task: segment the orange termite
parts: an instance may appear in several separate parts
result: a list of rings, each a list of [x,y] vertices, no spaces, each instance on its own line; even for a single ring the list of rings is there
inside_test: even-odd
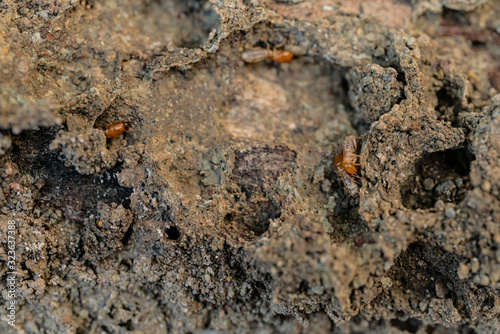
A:
[[[107,138],[117,138],[129,129],[131,123],[128,121],[117,121],[119,122],[114,122],[108,125],[106,130],[104,131]]]
[[[345,186],[351,196],[355,198],[359,197],[359,187],[354,178],[350,173],[346,171],[344,164],[344,162],[345,158],[343,153],[339,153],[336,157],[334,161],[334,167],[335,167]]]
[[[258,49],[257,49],[249,50],[242,53],[241,57],[244,62],[249,63],[254,63],[262,61],[267,59],[271,59],[280,63],[287,63],[291,62],[294,56],[293,52],[281,50]]]
[[[345,171],[350,174],[356,174],[358,169],[355,167],[360,165],[357,162],[359,155],[356,154],[357,146],[356,137],[352,135],[346,137],[343,143],[343,160],[342,164]]]
[[[103,220],[99,219],[96,223],[96,224],[98,228],[102,228],[103,226]]]

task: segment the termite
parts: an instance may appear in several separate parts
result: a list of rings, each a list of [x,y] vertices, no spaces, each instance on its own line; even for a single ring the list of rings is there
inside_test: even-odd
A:
[[[114,122],[108,125],[106,130],[104,132],[106,137],[109,138],[116,138],[123,134],[124,133],[130,128],[131,122],[127,121],[117,121],[119,122]]]
[[[287,63],[291,62],[294,56],[293,52],[281,50],[257,49],[252,50],[248,50],[242,53],[241,59],[247,63],[254,63],[262,61],[267,59],[271,59],[280,63]]]
[[[344,170],[348,173],[353,175],[357,173],[357,166],[361,165],[357,161],[359,155],[356,154],[357,146],[356,137],[352,135],[346,137],[343,143],[343,162],[342,162]]]
[[[103,220],[99,219],[96,223],[96,224],[98,228],[102,228],[103,226]]]
[[[336,169],[350,195],[355,198],[359,197],[359,187],[354,178],[345,168],[344,163],[345,158],[343,153],[339,153],[336,157],[334,161],[334,166]]]

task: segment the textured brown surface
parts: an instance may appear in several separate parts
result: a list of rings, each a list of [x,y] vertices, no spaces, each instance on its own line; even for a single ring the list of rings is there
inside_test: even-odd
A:
[[[479,0],[365,1],[262,1],[258,0],[214,1],[132,0],[122,1],[5,1],[0,4],[0,276],[0,290],[5,291],[8,220],[16,220],[18,236],[17,329],[0,322],[0,333],[499,333],[500,308],[500,96],[498,92],[500,2]],[[332,163],[346,135],[360,136],[360,198],[350,197]],[[242,51],[256,47],[294,51],[296,58],[286,65],[268,61],[246,65],[240,58]],[[108,124],[118,121],[131,122],[123,137],[107,139],[104,132]]]

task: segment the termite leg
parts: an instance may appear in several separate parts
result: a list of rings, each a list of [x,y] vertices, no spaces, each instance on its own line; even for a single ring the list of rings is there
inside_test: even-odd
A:
[[[352,174],[351,176],[353,176],[358,179],[361,180],[361,176],[360,176],[356,174]],[[352,180],[358,184],[361,184],[355,180]]]

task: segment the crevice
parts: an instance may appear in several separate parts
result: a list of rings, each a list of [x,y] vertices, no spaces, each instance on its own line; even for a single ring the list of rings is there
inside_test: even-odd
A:
[[[178,228],[174,226],[170,226],[165,228],[165,234],[166,234],[168,239],[171,240],[177,240],[181,237],[180,232]]]
[[[458,148],[444,151],[436,152],[426,155],[417,162],[415,167],[416,171],[401,188],[401,193],[403,205],[409,209],[429,209],[434,207],[435,203],[439,200],[451,203],[458,203],[464,199],[466,193],[471,187],[469,175],[471,163],[476,157],[466,148]]]

